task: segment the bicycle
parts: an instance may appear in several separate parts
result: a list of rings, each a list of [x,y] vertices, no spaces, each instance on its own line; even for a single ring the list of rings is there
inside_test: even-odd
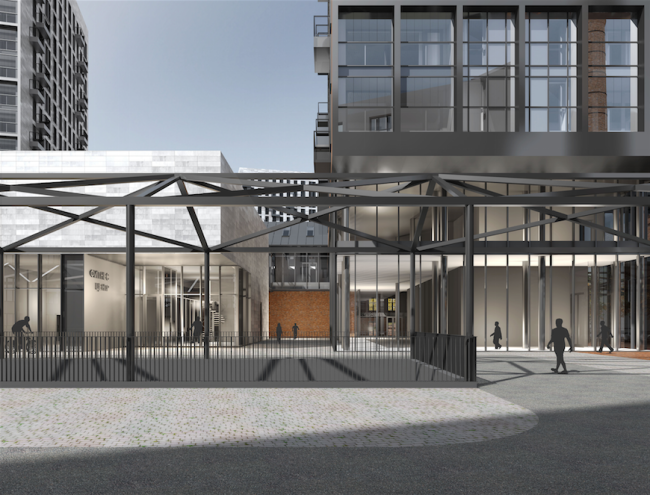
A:
[[[33,336],[33,331],[26,332],[24,331],[19,334],[15,334],[13,345],[13,353],[16,354],[20,350],[24,351],[25,353],[34,354],[36,353],[36,340]],[[8,347],[6,351],[8,354],[12,351],[11,347]],[[21,349],[18,349],[19,338],[21,341]]]

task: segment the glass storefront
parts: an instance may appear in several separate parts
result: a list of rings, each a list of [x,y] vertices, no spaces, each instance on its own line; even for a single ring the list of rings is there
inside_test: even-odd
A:
[[[43,333],[81,333],[124,332],[125,310],[125,267],[111,255],[64,255],[4,254],[4,332],[10,332],[15,322],[29,315],[31,331]],[[206,293],[203,266],[138,265],[136,259],[135,280],[135,335],[144,334],[165,337],[174,337],[183,342],[193,341],[190,331],[191,324],[197,317],[203,320],[203,310]],[[208,326],[211,342],[217,342],[219,338],[239,341],[251,336],[251,280],[247,271],[237,266],[210,266],[210,317]]]

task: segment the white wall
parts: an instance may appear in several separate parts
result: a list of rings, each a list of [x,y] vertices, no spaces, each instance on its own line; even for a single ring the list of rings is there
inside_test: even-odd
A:
[[[124,266],[89,255],[84,255],[84,333],[113,332],[124,332],[126,319],[125,310],[125,286],[126,275]],[[92,270],[109,275],[108,281],[90,275]],[[101,284],[98,291],[95,284]],[[101,290],[102,283],[106,290]]]

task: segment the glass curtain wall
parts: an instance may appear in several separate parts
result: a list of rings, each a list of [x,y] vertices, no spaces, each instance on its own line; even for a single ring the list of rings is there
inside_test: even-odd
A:
[[[530,132],[577,132],[577,14],[573,12],[526,12],[525,24],[526,28],[526,118],[525,131]]]
[[[393,8],[366,8],[342,7],[339,11],[339,37],[338,53],[339,75],[338,128],[339,132],[367,131],[372,132],[389,132],[393,130]]]
[[[515,32],[514,12],[464,12],[463,44],[463,130],[467,132],[512,132],[516,131],[515,120],[515,49],[517,40]]]
[[[590,8],[588,24],[589,64],[588,89],[589,118],[588,127],[589,132],[635,132],[639,130],[638,112],[639,100],[638,96],[639,38],[638,28],[639,16],[637,12],[607,12]]]
[[[455,51],[454,44],[454,22],[452,13],[441,11],[432,7],[402,7],[401,18],[401,130],[408,132],[428,131],[433,132],[454,132],[453,110],[454,102]]]

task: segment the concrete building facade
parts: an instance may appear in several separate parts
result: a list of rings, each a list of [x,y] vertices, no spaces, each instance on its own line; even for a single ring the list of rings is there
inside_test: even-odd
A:
[[[76,0],[1,0],[0,5],[0,150],[86,150],[88,145],[88,31]]]

